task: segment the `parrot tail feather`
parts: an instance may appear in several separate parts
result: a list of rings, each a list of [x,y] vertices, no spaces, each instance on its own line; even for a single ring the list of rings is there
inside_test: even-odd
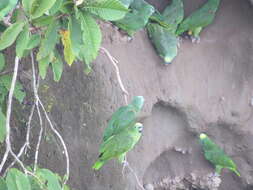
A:
[[[237,169],[233,169],[233,173],[234,172],[240,177],[241,176],[238,170]]]
[[[99,161],[99,160],[91,167],[95,170],[99,170],[104,164],[104,162],[103,161]]]

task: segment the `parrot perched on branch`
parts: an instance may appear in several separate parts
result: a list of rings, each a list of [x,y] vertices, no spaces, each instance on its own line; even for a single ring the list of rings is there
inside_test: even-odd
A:
[[[175,33],[177,29],[179,23],[183,20],[184,14],[183,4],[182,0],[173,0],[171,4],[165,8],[165,9],[161,15],[157,10],[150,18],[151,22],[154,22],[147,25],[147,28],[149,36],[156,50],[160,57],[164,59],[164,64],[170,64],[177,54],[178,45],[179,43],[177,37]]]
[[[105,141],[101,144],[99,151],[100,155],[99,155],[98,159],[92,167],[93,169],[98,170],[105,164],[105,162],[114,158],[124,158],[126,153],[133,148],[138,141],[139,141],[143,127],[144,126],[140,123],[136,123],[136,124],[131,125],[119,133],[111,136]]]
[[[130,9],[131,11],[126,14],[124,18],[115,22],[115,25],[119,27],[121,29],[127,32],[129,36],[133,36],[134,33],[139,30],[143,28],[148,22],[149,18],[153,13],[155,11],[153,6],[149,4],[143,0],[133,0],[133,1],[130,5]]]
[[[103,137],[103,141],[105,141],[110,137],[120,132],[132,124],[135,124],[136,122],[137,116],[138,114],[141,110],[143,106],[144,102],[144,98],[141,96],[135,96],[129,105],[120,107],[112,116],[108,123],[107,128],[105,129]]]
[[[222,149],[209,138],[206,134],[202,133],[200,135],[200,142],[204,151],[204,154],[205,158],[213,164],[215,165],[215,169],[216,173],[220,174],[222,169],[225,168],[226,168],[234,172],[239,176],[240,176],[240,174],[235,163],[234,162]]]
[[[194,12],[192,14],[182,21],[178,28],[176,32],[177,35],[180,35],[185,32],[188,31],[188,33],[192,38],[192,40],[193,42],[197,40],[199,41],[199,35],[202,29],[212,23],[214,19],[215,15],[220,3],[220,0],[208,0],[208,2],[206,3],[200,8]]]

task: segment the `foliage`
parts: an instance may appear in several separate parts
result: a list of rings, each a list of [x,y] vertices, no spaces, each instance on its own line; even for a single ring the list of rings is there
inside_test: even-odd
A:
[[[63,179],[58,175],[47,169],[37,169],[37,170],[34,176],[33,175],[25,174],[17,169],[13,168],[8,171],[8,172],[5,178],[0,178],[0,190],[69,190],[69,187],[66,185],[61,185]]]
[[[6,137],[6,130],[5,126],[7,97],[12,83],[12,76],[6,73],[4,68],[9,68],[5,61],[4,51],[11,46],[15,46],[16,57],[20,59],[30,56],[31,52],[37,52],[36,59],[38,65],[40,78],[45,79],[48,69],[52,69],[54,80],[58,82],[61,78],[65,62],[70,66],[76,61],[80,61],[84,63],[84,71],[88,74],[91,70],[91,64],[96,58],[102,42],[102,36],[100,28],[96,20],[100,19],[108,21],[115,21],[124,17],[128,10],[119,0],[89,0],[85,1],[67,0],[6,0],[0,3],[0,52],[0,81],[0,142],[2,143]],[[0,179],[0,190],[4,189],[13,190],[53,190],[70,189],[65,185],[60,185],[64,182],[58,175],[47,169],[37,169],[35,175],[26,175],[17,169],[11,168],[8,172],[6,177]],[[21,83],[16,82],[14,93],[15,99],[21,104],[26,94]]]

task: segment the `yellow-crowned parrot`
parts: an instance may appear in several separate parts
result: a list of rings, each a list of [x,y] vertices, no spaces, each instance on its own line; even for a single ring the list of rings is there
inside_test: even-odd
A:
[[[202,133],[200,135],[200,142],[202,146],[204,153],[205,158],[212,163],[215,167],[215,169],[216,173],[220,174],[222,169],[225,168],[226,168],[234,172],[239,176],[240,176],[240,174],[235,163],[234,162],[222,149],[209,138],[206,134]]]
[[[112,136],[102,143],[99,150],[100,155],[99,155],[98,159],[92,167],[93,169],[98,170],[104,165],[106,161],[113,159],[113,158],[124,157],[125,154],[132,149],[139,140],[140,139],[143,126],[141,123],[137,123],[130,126],[124,130],[117,134]]]
[[[120,107],[112,116],[109,122],[108,123],[107,127],[104,132],[103,139],[103,141],[105,141],[112,136],[120,132],[132,124],[135,124],[138,114],[141,110],[143,106],[144,102],[144,98],[141,96],[135,96],[129,105]]]
[[[161,15],[157,10],[150,18],[151,22],[157,22],[155,23],[151,23],[147,25],[147,28],[149,36],[156,50],[160,57],[164,59],[164,64],[170,64],[177,54],[178,45],[179,43],[177,37],[175,33],[177,29],[178,24],[183,20],[184,14],[183,4],[182,0],[173,0],[171,4],[165,8],[165,9]]]
[[[220,3],[220,0],[208,0],[208,2],[203,5],[203,6],[194,12],[189,16],[185,19],[183,21],[179,26],[176,32],[178,36],[187,31],[188,31],[188,34],[192,37],[192,41],[199,41],[199,35],[202,29],[212,23],[214,19],[215,15]]]
[[[115,25],[119,27],[121,29],[127,32],[129,36],[133,36],[134,33],[139,30],[145,27],[145,26],[148,22],[149,18],[153,13],[155,11],[153,6],[149,4],[143,0],[133,0],[133,1],[130,5],[130,12],[126,14],[124,18],[115,22]]]

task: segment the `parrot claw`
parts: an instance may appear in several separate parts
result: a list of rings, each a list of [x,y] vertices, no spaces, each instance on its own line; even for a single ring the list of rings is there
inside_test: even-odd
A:
[[[192,43],[196,43],[196,44],[200,43],[200,37],[195,37],[191,36],[191,39]]]
[[[213,177],[219,177],[221,175],[219,173],[215,172],[214,173]]]

